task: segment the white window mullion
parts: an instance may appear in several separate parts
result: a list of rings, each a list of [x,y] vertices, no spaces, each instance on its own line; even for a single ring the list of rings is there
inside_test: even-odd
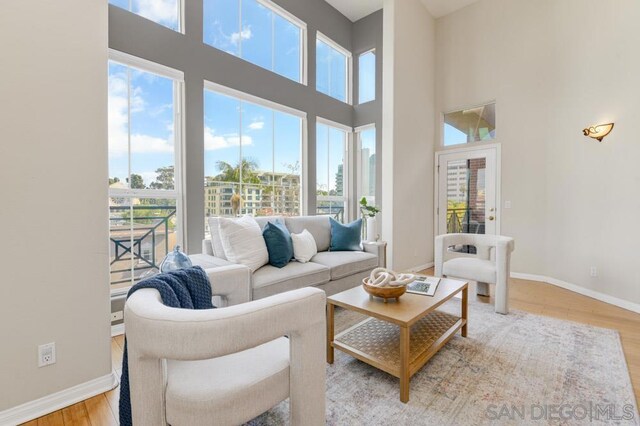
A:
[[[243,183],[243,160],[244,162],[243,153],[243,130],[242,126],[243,114],[243,110],[244,106],[241,100],[240,107],[238,116],[239,124],[239,172],[239,183],[238,187],[239,195],[243,200],[244,181]],[[242,211],[242,200],[240,203],[240,211]]]
[[[242,57],[242,43],[243,45],[242,38],[242,0],[238,0],[238,16],[239,24],[238,31],[239,37],[238,42],[239,46],[238,51],[238,55],[241,59]]]
[[[128,167],[128,184],[129,190],[131,190],[132,180],[132,172],[131,168],[132,158],[131,133],[131,68],[127,66],[127,125]],[[129,223],[130,239],[129,237],[131,259],[130,266],[130,273],[133,281],[133,279],[135,272],[135,268],[133,256],[134,250],[134,240],[133,231],[134,233],[133,216],[134,211],[133,206],[133,199],[130,195],[128,199],[129,205]]]

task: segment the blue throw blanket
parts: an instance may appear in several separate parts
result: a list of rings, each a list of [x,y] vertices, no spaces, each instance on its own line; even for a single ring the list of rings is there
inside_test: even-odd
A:
[[[170,307],[192,309],[209,309],[214,308],[211,301],[212,295],[211,287],[207,275],[200,266],[188,268],[161,274],[142,281],[134,285],[128,293],[127,298],[137,290],[145,288],[154,288],[160,293],[163,304]],[[132,421],[128,370],[127,343],[125,333],[125,340],[120,387],[119,415],[121,426],[132,426]]]

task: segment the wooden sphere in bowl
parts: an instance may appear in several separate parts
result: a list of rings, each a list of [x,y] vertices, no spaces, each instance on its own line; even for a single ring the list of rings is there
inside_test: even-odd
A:
[[[392,287],[380,287],[372,286],[368,284],[368,277],[363,280],[363,287],[367,293],[373,296],[383,298],[385,303],[387,303],[387,299],[394,299],[398,300],[400,296],[406,292],[406,286]]]

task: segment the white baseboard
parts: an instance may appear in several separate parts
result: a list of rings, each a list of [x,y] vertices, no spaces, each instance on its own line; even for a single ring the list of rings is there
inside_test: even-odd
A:
[[[115,371],[110,372],[112,373],[72,387],[20,405],[0,412],[0,425],[5,425],[7,426],[20,424],[42,416],[87,399],[115,388],[119,382]]]
[[[434,262],[430,262],[425,264],[416,266],[408,269],[409,272],[414,273],[430,268],[434,266]]]
[[[124,322],[119,324],[113,325],[111,327],[111,337],[124,334],[125,330]]]
[[[593,290],[574,284],[551,277],[533,274],[513,272],[511,274],[512,278],[522,279],[547,283],[600,301],[628,310],[636,313],[640,313],[640,304],[635,303]]]

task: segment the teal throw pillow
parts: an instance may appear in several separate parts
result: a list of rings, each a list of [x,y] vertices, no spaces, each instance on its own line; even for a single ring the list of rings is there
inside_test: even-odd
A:
[[[362,218],[348,224],[344,225],[330,217],[331,231],[330,251],[357,251],[361,250],[360,244],[361,238]]]
[[[276,267],[281,268],[287,265],[293,257],[293,245],[291,236],[285,225],[278,221],[274,222],[276,223],[268,222],[262,233],[267,247],[269,258],[269,264]]]

